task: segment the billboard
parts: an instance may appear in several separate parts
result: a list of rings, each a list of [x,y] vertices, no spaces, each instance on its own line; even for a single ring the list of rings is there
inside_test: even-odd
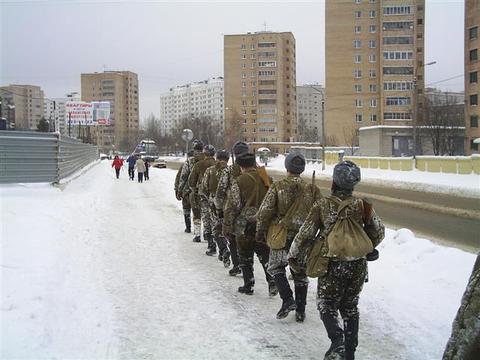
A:
[[[93,108],[93,124],[96,125],[111,125],[110,110],[110,102],[106,101],[99,101],[97,102],[92,102]]]
[[[66,124],[77,125],[93,125],[93,106],[91,103],[80,101],[70,101],[65,103],[65,118]]]

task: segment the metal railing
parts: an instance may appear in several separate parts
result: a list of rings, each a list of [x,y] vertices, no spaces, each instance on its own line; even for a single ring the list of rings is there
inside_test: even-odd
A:
[[[98,148],[90,144],[85,144],[75,139],[61,136],[56,133],[47,133],[24,131],[0,131],[0,183],[9,183],[58,182],[74,173],[98,158]]]

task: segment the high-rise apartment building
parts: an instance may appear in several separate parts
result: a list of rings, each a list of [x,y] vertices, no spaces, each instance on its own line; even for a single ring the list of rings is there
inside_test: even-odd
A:
[[[465,109],[466,141],[466,154],[479,153],[480,146],[479,109],[480,84],[478,79],[480,67],[479,62],[480,43],[479,36],[480,14],[480,0],[465,0],[465,54],[464,58],[465,64]]]
[[[129,71],[105,71],[102,73],[97,73],[81,74],[81,97],[82,101],[106,101],[110,102],[110,108],[111,126],[96,126],[93,130],[94,141],[103,149],[110,149],[114,147],[117,150],[123,150],[128,151],[133,144],[134,145],[139,128],[139,102],[138,79],[137,74]]]
[[[299,85],[296,87],[297,99],[297,141],[314,142],[321,142],[322,138],[323,119],[322,104],[325,94],[325,88],[320,85]]]
[[[160,96],[160,123],[163,134],[171,134],[173,129],[179,125],[181,120],[193,118],[209,118],[219,126],[223,130],[224,110],[224,82],[222,77],[218,77],[202,81],[174,87],[169,89],[170,90]]]
[[[14,123],[15,130],[37,130],[37,126],[44,115],[44,92],[39,86],[31,85],[9,85],[7,86],[0,87],[0,95],[2,98],[2,117],[6,117],[9,124],[8,128],[12,128]]]
[[[224,84],[225,106],[225,135],[227,144],[239,139],[247,141],[277,142],[294,141],[297,132],[296,119],[296,73],[295,38],[291,32],[266,32],[261,32],[224,36]]]
[[[346,145],[346,135],[358,128],[375,125],[411,125],[414,121],[416,107],[420,116],[423,106],[424,70],[424,42],[425,0],[354,0],[346,1],[326,0],[326,96],[325,125],[327,144],[334,145]],[[409,148],[413,148],[413,142],[410,138]]]

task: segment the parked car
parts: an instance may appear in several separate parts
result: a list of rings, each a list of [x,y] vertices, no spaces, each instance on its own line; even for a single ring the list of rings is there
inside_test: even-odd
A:
[[[156,161],[151,162],[151,166],[157,168],[166,168],[167,166],[166,161],[161,159],[154,160]]]

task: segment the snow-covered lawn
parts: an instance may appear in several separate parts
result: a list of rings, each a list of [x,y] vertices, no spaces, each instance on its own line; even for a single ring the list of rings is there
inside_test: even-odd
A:
[[[59,189],[48,185],[16,185],[0,187],[1,265],[1,339],[0,359],[76,358],[95,359],[120,358],[191,359],[208,358],[263,359],[284,358],[317,359],[322,357],[329,343],[315,307],[316,280],[311,279],[305,324],[296,324],[293,315],[282,321],[274,319],[280,304],[279,298],[270,299],[259,267],[256,268],[257,282],[254,296],[237,294],[236,289],[242,282],[240,277],[230,278],[219,261],[204,255],[206,244],[193,244],[189,234],[184,234],[181,208],[172,191],[175,172],[167,169],[151,169],[151,181],[141,184],[128,181],[125,171],[117,181],[109,163],[104,161]],[[458,307],[474,261],[474,255],[417,238],[407,229],[387,231],[387,237],[380,247],[380,260],[369,265],[369,281],[365,286],[360,300],[361,322],[358,359],[439,359],[449,336],[452,321]]]

